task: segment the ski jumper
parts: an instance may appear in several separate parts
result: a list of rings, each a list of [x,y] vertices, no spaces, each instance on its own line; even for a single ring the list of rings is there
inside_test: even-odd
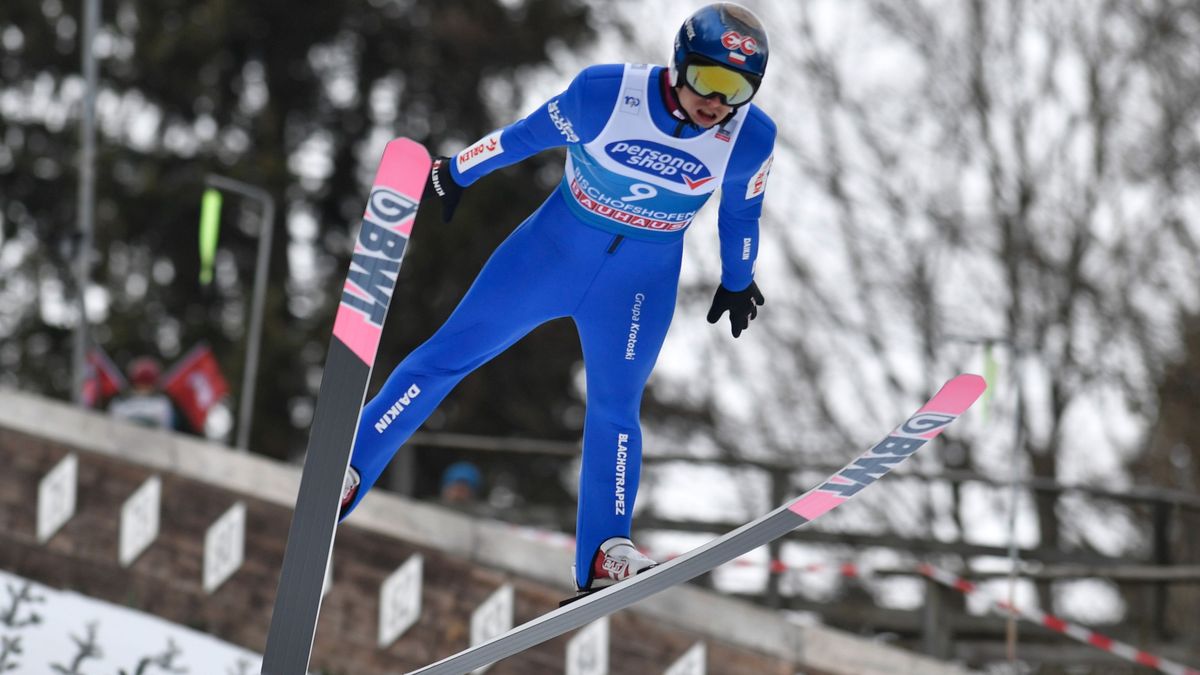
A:
[[[588,67],[564,91],[523,119],[490,134],[455,156],[451,169],[454,180],[465,187],[490,172],[552,147],[567,146],[565,178],[547,200],[496,249],[456,309],[436,333],[399,364],[378,394],[364,406],[351,461],[363,481],[348,513],[378,478],[395,453],[461,379],[546,321],[571,316],[579,332],[585,367],[587,396],[577,519],[576,583],[585,586],[593,554],[606,538],[629,535],[641,464],[642,446],[639,412],[642,395],[673,316],[681,261],[683,233],[699,209],[717,188],[721,188],[719,227],[723,286],[741,291],[751,283],[758,244],[758,224],[775,135],[775,124],[754,105],[743,106],[721,126],[703,131],[672,116],[666,101],[661,67],[616,64]]]

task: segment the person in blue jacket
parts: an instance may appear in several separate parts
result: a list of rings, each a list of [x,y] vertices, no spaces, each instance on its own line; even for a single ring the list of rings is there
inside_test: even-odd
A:
[[[487,135],[452,158],[435,158],[428,186],[441,200],[444,221],[450,221],[464,188],[490,172],[552,147],[567,146],[565,173],[557,190],[496,249],[459,305],[437,332],[401,362],[379,393],[364,408],[343,493],[342,518],[356,506],[398,450],[460,380],[547,320],[571,316],[579,333],[585,365],[587,397],[579,491],[574,576],[578,593],[585,594],[654,566],[628,539],[643,453],[639,411],[643,391],[664,340],[675,306],[685,231],[703,204],[720,188],[718,221],[722,274],[707,319],[714,324],[728,311],[733,338],[747,328],[764,299],[754,280],[761,211],[776,131],[773,121],[751,102],[765,74],[769,46],[763,25],[748,9],[727,2],[701,8],[681,26],[668,67],[639,64],[598,65],[583,69],[564,91],[523,119]]]

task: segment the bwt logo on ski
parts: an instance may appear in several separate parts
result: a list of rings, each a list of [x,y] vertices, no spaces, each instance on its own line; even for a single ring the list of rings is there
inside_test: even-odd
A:
[[[626,477],[626,469],[628,454],[627,446],[629,435],[625,433],[619,433],[617,440],[616,467],[615,472],[615,515],[626,515],[625,489]]]
[[[385,317],[406,243],[407,237],[397,231],[401,225],[415,216],[418,203],[388,188],[378,186],[371,194],[353,255],[341,304],[351,307],[365,316],[370,323],[381,328]],[[361,290],[363,295],[351,292],[351,286]]]
[[[398,416],[420,395],[421,391],[418,385],[414,383],[407,389],[401,397],[397,399],[389,409],[388,408],[374,425],[375,430],[379,433],[383,433]]]
[[[899,434],[923,437],[933,431],[947,426],[955,420],[956,416],[944,413],[918,413],[905,422],[897,433]]]
[[[948,425],[955,420],[957,416],[941,413],[919,413],[908,420],[902,427],[838,472],[818,489],[848,498],[877,480],[926,443],[930,433]]]
[[[711,181],[714,177],[706,165],[699,159],[683,151],[650,141],[617,141],[606,146],[605,150],[609,157],[621,164],[635,168],[643,172],[658,176],[676,183],[684,184],[690,189],[695,189]]]

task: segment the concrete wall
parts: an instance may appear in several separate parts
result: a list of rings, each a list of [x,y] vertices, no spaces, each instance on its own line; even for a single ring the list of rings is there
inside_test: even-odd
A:
[[[133,427],[53,401],[0,389],[0,568],[54,586],[133,606],[258,651],[263,649],[290,516],[299,482],[299,467],[239,453],[188,437]],[[550,611],[568,592],[569,550],[516,535],[511,526],[384,494],[373,494],[339,532],[334,557],[334,584],[323,606],[312,666],[333,673],[394,673],[419,667],[468,646],[470,611],[502,584],[515,585],[517,623]],[[844,675],[952,675],[967,670],[821,626],[797,626],[773,612],[692,587],[681,587],[656,596],[614,616],[611,625],[611,673],[660,673],[699,639],[708,644],[709,673]],[[390,648],[376,648],[378,588],[386,576],[417,551],[425,557],[422,619]],[[211,596],[200,589],[204,529],[238,500],[247,504],[246,564]],[[117,564],[117,520],[121,503],[151,474],[163,479],[162,534],[128,569]],[[44,546],[35,539],[37,481],[71,451],[79,456],[78,514]],[[562,673],[566,636],[497,664],[489,673],[534,675]]]

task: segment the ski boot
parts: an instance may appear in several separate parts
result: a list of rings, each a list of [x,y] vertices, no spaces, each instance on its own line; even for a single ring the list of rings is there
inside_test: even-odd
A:
[[[635,547],[630,539],[625,537],[611,537],[602,543],[593,558],[588,580],[583,588],[576,587],[576,595],[560,602],[560,607],[607,587],[630,578],[659,564],[643,554]],[[572,569],[574,579],[574,565]]]
[[[353,466],[349,467],[344,479],[341,496],[339,518],[339,522],[346,517],[348,508],[353,502],[358,492],[361,481],[359,473]]]

